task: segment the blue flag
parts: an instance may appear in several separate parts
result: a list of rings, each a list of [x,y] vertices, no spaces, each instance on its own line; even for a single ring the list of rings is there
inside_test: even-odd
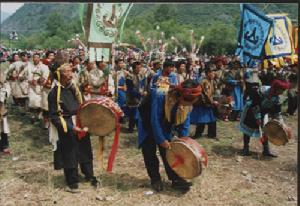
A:
[[[242,20],[238,40],[238,46],[235,54],[240,56],[241,63],[246,64],[248,67],[250,62],[254,61],[250,59],[257,59],[255,60],[261,59],[264,49],[265,44],[272,25],[273,25],[273,21],[264,14],[253,7],[247,4],[242,4],[241,9]]]

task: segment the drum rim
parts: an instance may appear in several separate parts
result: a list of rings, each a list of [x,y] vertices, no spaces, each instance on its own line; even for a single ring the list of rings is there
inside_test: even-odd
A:
[[[284,129],[286,125],[285,124],[280,122],[279,120],[273,119],[271,120],[265,124],[264,129],[263,127],[263,132],[265,133],[269,140],[269,141],[275,145],[279,146],[284,145],[289,142],[288,134],[286,130]],[[280,127],[282,130],[284,134],[283,139],[281,135],[281,138],[275,138],[271,136],[268,136],[268,131],[265,130],[268,129],[267,125],[272,125],[270,124],[274,124]],[[281,141],[278,141],[279,140]]]
[[[84,102],[80,107],[77,113],[79,121],[80,121],[82,125],[82,119],[81,112],[86,106],[91,105],[98,105],[105,108],[111,113],[114,120],[113,122],[114,126],[109,132],[100,135],[95,133],[90,133],[97,136],[105,136],[109,134],[115,130],[116,125],[116,121],[115,121],[117,117],[119,112],[118,109],[123,112],[116,102],[115,102],[108,97],[106,97],[102,96],[102,97],[95,98]],[[117,108],[111,108],[106,104],[104,103],[112,104],[112,105]],[[123,114],[122,112],[121,116]],[[116,111],[114,111],[115,109]],[[102,103],[104,104],[101,104]]]
[[[179,138],[179,141],[188,141],[198,145],[200,149],[199,150],[199,154],[198,153],[197,151],[197,155],[199,155],[199,159],[200,159],[201,163],[201,166],[203,170],[202,163],[205,167],[205,169],[208,165],[208,156],[206,152],[204,147],[194,139],[189,137],[183,137]],[[201,154],[201,151],[204,151],[206,158]],[[205,158],[205,161],[202,162],[202,158]],[[206,164],[203,163],[206,161]]]
[[[201,157],[197,154],[194,153],[196,153],[192,147],[190,146],[185,142],[179,139],[170,143],[171,145],[171,149],[167,151],[166,155],[168,163],[170,164],[168,160],[169,160],[168,155],[169,157],[169,153],[172,153],[172,145],[175,144],[180,144],[186,146],[190,152],[194,155],[193,157],[196,163],[196,172],[192,174],[194,175],[188,176],[182,176],[178,174],[181,177],[187,179],[191,179],[200,175],[201,175],[202,171],[203,167],[202,169]],[[173,170],[177,175],[177,173],[174,168]],[[198,156],[198,160],[197,158]]]

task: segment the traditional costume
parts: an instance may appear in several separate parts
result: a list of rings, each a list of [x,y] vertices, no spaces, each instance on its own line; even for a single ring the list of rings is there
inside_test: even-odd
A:
[[[227,84],[227,88],[230,88],[231,92],[231,96],[232,96],[234,100],[234,104],[232,110],[232,119],[235,120],[239,120],[240,114],[243,109],[244,104],[243,99],[243,82],[240,70],[234,67],[226,74],[225,75],[225,83]]]
[[[258,83],[254,86],[250,92],[250,98],[247,100],[241,116],[240,125],[240,129],[244,135],[244,144],[243,155],[249,155],[249,147],[250,137],[262,137],[263,149],[263,155],[270,156],[274,157],[275,155],[271,154],[269,150],[268,139],[263,135],[261,131],[261,127],[268,122],[268,117],[274,119],[278,119],[279,121],[283,121],[281,114],[281,104],[279,100],[279,95],[276,90],[285,90],[289,88],[289,83],[279,80],[274,80],[271,85],[271,87],[259,87]]]
[[[81,70],[78,76],[78,84],[82,93],[83,93],[83,96],[86,101],[92,99],[92,88],[93,88],[91,84],[92,80],[92,78],[91,71],[97,68],[93,68],[89,70],[87,68],[83,68],[85,69]],[[73,82],[75,83],[74,79]]]
[[[191,106],[184,106],[178,103],[180,98],[186,99],[188,101],[194,100],[195,96],[199,95],[200,85],[196,88],[185,89],[181,86],[177,87],[174,91],[169,91],[170,86],[177,84],[176,76],[172,74],[168,76],[163,76],[163,71],[162,74],[157,74],[152,78],[150,93],[143,101],[139,108],[138,139],[138,144],[142,151],[147,172],[151,180],[151,184],[154,189],[160,192],[163,188],[159,171],[159,161],[156,154],[157,146],[158,144],[159,151],[163,161],[168,178],[172,181],[172,186],[179,188],[188,189],[191,185],[176,174],[171,168],[167,162],[166,157],[166,149],[160,145],[166,141],[171,141],[175,131],[179,137],[189,136],[190,116]]]
[[[3,70],[0,70],[0,130],[1,134],[0,145],[0,152],[3,152],[7,154],[10,154],[9,146],[8,135],[10,132],[9,126],[7,118],[7,114],[6,103],[7,98],[10,96],[10,88],[9,84],[6,80],[6,78]]]
[[[214,79],[209,79],[209,77],[207,77],[207,78],[201,81],[202,91],[201,95],[198,101],[193,105],[193,109],[191,115],[191,124],[197,125],[196,126],[196,131],[194,137],[195,138],[201,137],[204,131],[205,125],[206,123],[208,126],[208,138],[213,138],[217,139],[216,136],[217,136],[216,129],[216,120],[217,122],[216,113],[216,104],[214,100],[214,92],[216,88],[216,83]],[[207,74],[212,71],[208,70],[206,72]]]
[[[258,74],[258,68],[247,68],[244,74],[245,88],[244,94],[243,99],[244,97],[244,103],[248,97],[253,86],[255,86],[257,85],[255,84],[260,82]]]
[[[9,66],[9,69],[7,73],[7,78],[9,82],[11,88],[11,92],[13,99],[15,103],[16,104],[24,107],[25,105],[25,101],[28,97],[28,83],[26,79],[26,68],[30,62],[28,62],[16,61]]]
[[[42,101],[43,85],[43,81],[42,83],[43,78],[42,73],[48,70],[49,70],[47,66],[39,62],[37,65],[31,64],[27,67],[28,78],[29,88],[28,92],[29,100],[29,105],[28,105],[34,115],[32,118],[32,121],[36,121],[34,120],[39,117],[37,115],[41,112],[42,106]]]
[[[91,82],[88,83],[93,87],[91,88],[92,92],[92,98],[96,98],[100,96],[107,96],[112,97],[114,94],[115,89],[114,86],[114,82],[112,76],[112,75],[108,70],[108,68],[107,68],[103,71],[97,68],[94,68],[90,73],[90,78]]]
[[[119,106],[123,111],[125,114],[125,116],[128,116],[128,114],[126,106],[126,89],[127,91],[126,84],[126,78],[127,72],[123,69],[116,71],[117,79],[118,89],[117,98],[117,102]]]
[[[138,121],[138,107],[140,103],[142,100],[143,94],[145,90],[145,83],[146,79],[145,78],[141,73],[137,74],[136,73],[132,73],[126,76],[126,89],[127,87],[126,96],[126,103],[129,120],[128,130],[129,132],[133,132],[135,125],[137,125]]]
[[[297,85],[297,74],[295,73],[291,73],[288,78],[291,85],[290,89],[288,91],[288,104],[287,113],[290,115],[294,115],[294,114],[297,109],[298,104],[297,103],[298,96]]]
[[[273,69],[273,67],[268,68],[266,71],[265,69],[261,71],[260,75],[259,76],[260,79],[263,86],[270,86],[272,81],[273,81],[275,77],[275,73]]]
[[[61,72],[70,64],[64,64],[58,68],[56,73],[57,79],[54,86],[51,90],[48,97],[49,104],[49,116],[52,124],[50,126],[50,140],[54,146],[54,169],[64,169],[64,173],[67,184],[71,189],[78,189],[78,165],[79,163],[82,172],[87,180],[91,180],[94,185],[96,181],[93,172],[93,157],[89,133],[86,133],[85,137],[79,140],[78,133],[73,130],[76,124],[76,114],[79,107],[83,100],[80,90],[72,81],[66,86],[62,86],[60,78]]]

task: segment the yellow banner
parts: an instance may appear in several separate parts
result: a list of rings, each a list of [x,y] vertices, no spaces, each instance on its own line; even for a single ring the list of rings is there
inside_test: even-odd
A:
[[[284,14],[277,14],[275,15],[266,15],[270,18],[273,19],[274,23],[274,27],[272,27],[268,36],[268,38],[265,45],[265,52],[266,58],[276,58],[291,55],[293,52],[293,44],[291,40],[292,38],[292,25],[290,19]]]

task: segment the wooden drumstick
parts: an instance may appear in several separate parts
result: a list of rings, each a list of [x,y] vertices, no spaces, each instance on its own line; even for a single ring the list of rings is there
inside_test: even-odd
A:
[[[98,137],[99,139],[99,146],[98,155],[98,159],[100,167],[101,172],[103,169],[104,171],[104,166],[103,161],[104,157],[103,159],[104,147],[104,136],[100,136]]]

